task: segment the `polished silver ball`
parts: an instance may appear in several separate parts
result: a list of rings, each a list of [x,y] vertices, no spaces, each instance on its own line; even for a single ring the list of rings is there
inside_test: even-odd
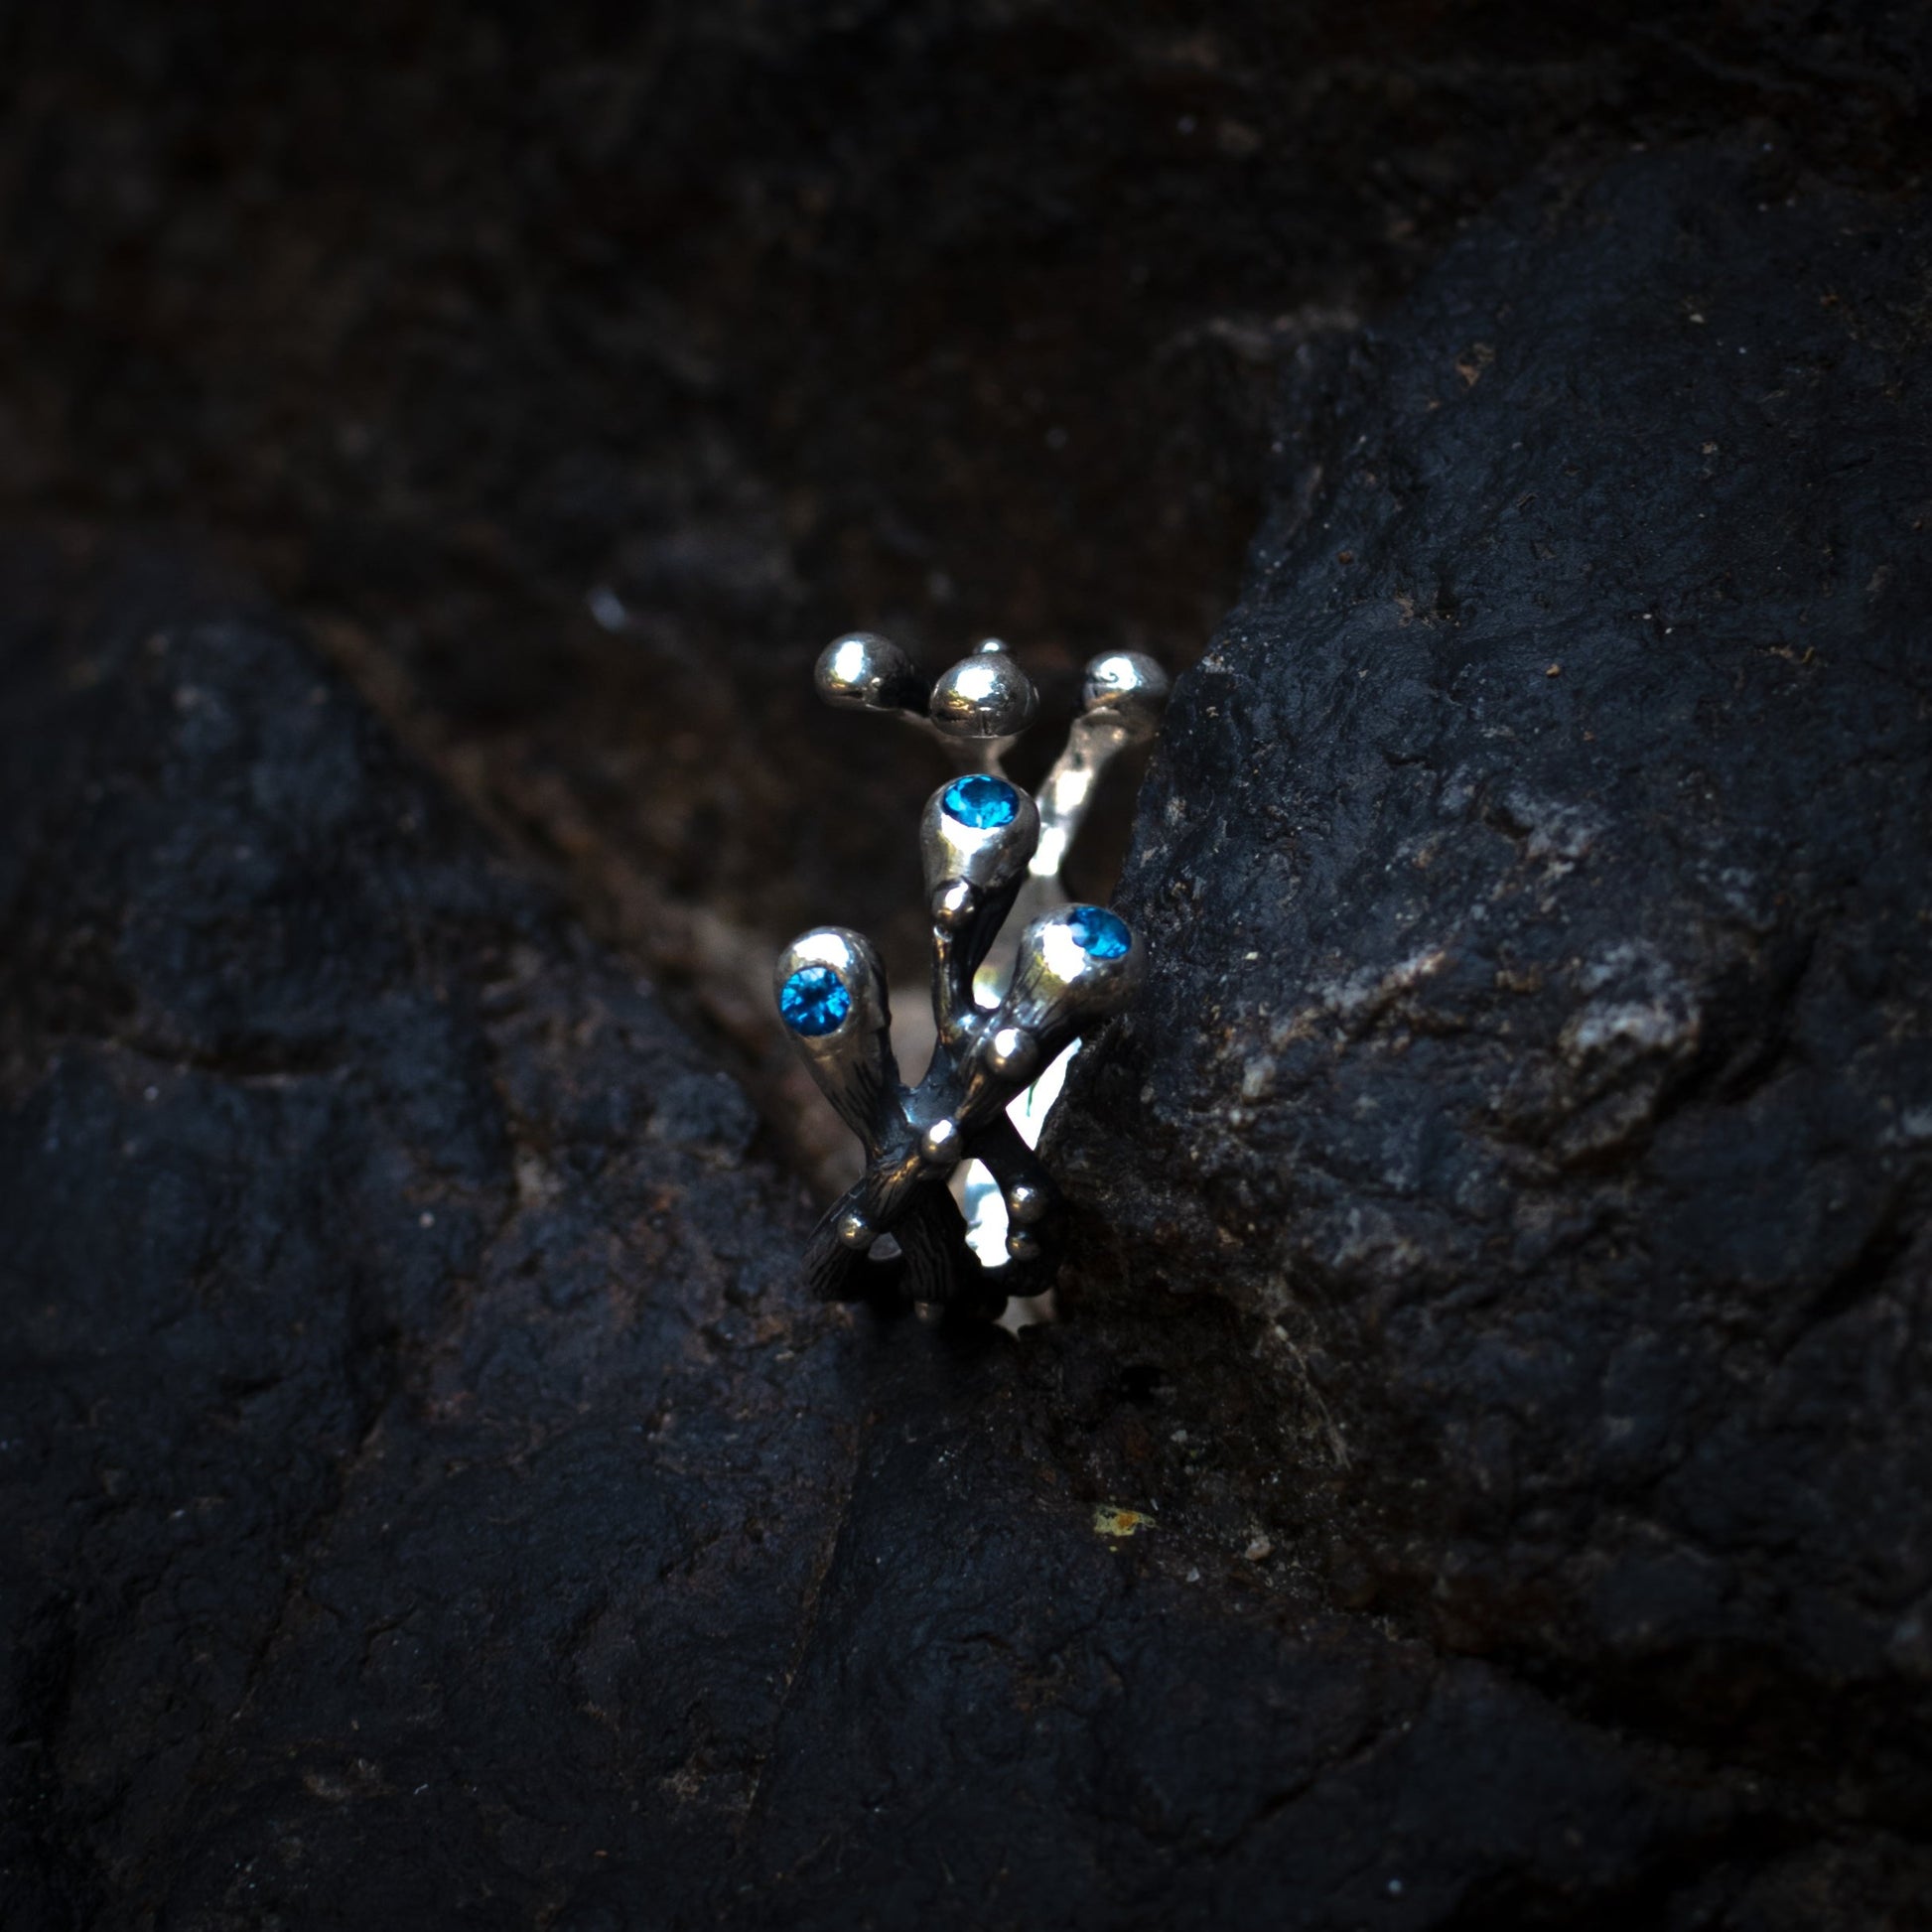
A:
[[[978,740],[1010,738],[1025,730],[1036,715],[1038,700],[1034,684],[998,639],[987,639],[974,654],[953,665],[933,686],[927,712],[936,727],[949,736]]]
[[[1157,734],[1170,692],[1170,678],[1156,659],[1139,651],[1113,651],[1094,657],[1086,666],[1081,695],[1083,712],[1099,716],[1118,726],[1131,741],[1150,740]]]
[[[920,1138],[921,1159],[929,1165],[947,1167],[956,1165],[963,1155],[963,1137],[957,1122],[948,1116],[933,1122],[924,1129]]]
[[[1005,1197],[1010,1222],[1018,1226],[1033,1225],[1044,1218],[1050,1207],[1050,1198],[1045,1189],[1032,1182],[1022,1181],[1013,1184],[1007,1191]]]
[[[918,711],[924,707],[927,685],[906,653],[898,645],[875,633],[858,632],[839,637],[823,650],[815,663],[814,680],[819,697],[829,704],[846,709]]]
[[[1022,1079],[1030,1077],[1037,1064],[1039,1055],[1038,1043],[1032,1034],[1021,1028],[1009,1026],[998,1029],[987,1042],[986,1058],[993,1071],[1003,1078]]]
[[[1037,1236],[1030,1232],[1016,1229],[1007,1234],[1005,1246],[1008,1256],[1014,1261],[1028,1261],[1035,1259],[1041,1251],[1041,1244]]]
[[[978,896],[971,884],[964,880],[954,879],[939,885],[931,896],[930,910],[934,924],[944,930],[953,931],[965,925],[978,904]]]
[[[875,1238],[875,1231],[865,1217],[855,1209],[849,1209],[838,1218],[837,1231],[840,1241],[850,1249],[862,1252],[870,1248]]]

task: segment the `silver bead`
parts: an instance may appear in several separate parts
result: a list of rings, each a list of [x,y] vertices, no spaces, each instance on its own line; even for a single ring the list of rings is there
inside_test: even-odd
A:
[[[993,1031],[986,1043],[985,1058],[992,1070],[1004,1080],[1025,1080],[1037,1066],[1039,1059],[1038,1043],[1032,1034],[1020,1027],[1004,1026]]]
[[[1008,1188],[1005,1195],[1007,1210],[1010,1222],[1017,1226],[1029,1226],[1041,1220],[1050,1209],[1051,1201],[1045,1189],[1032,1182],[1021,1181]]]
[[[1111,723],[1121,734],[1124,743],[1136,743],[1152,739],[1158,732],[1170,692],[1170,678],[1158,661],[1142,652],[1116,651],[1095,656],[1086,666],[1081,695],[1082,714]]]
[[[927,710],[934,725],[949,737],[977,740],[1005,739],[1024,731],[1036,715],[1038,702],[1035,687],[998,639],[986,639],[973,654],[950,667],[932,687]]]
[[[946,931],[956,930],[970,919],[978,902],[978,896],[972,886],[962,879],[951,879],[942,884],[932,893],[930,907],[933,923]]]
[[[928,699],[928,684],[901,647],[876,633],[858,632],[841,636],[823,650],[815,663],[814,682],[820,699],[838,708],[921,714]]]

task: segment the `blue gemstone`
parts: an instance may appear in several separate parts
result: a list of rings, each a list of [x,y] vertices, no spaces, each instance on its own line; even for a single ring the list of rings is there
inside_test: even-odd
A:
[[[849,992],[836,973],[829,967],[814,965],[799,968],[784,981],[777,998],[782,1019],[794,1032],[809,1036],[820,1036],[835,1031],[849,1015],[852,1003]]]
[[[959,777],[946,787],[942,797],[942,805],[947,814],[971,828],[978,830],[995,829],[1010,824],[1018,813],[1018,797],[1013,787],[999,778],[980,774]]]
[[[1133,937],[1126,923],[1109,909],[1088,905],[1076,905],[1070,909],[1067,923],[1070,934],[1089,957],[1098,960],[1118,959],[1129,950]]]

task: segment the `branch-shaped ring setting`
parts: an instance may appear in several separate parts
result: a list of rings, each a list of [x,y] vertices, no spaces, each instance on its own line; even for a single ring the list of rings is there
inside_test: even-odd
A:
[[[825,1299],[866,1300],[882,1293],[996,1315],[1009,1294],[1035,1295],[1049,1285],[1057,1256],[1061,1196],[1039,1160],[1007,1109],[1080,1035],[1131,1002],[1144,970],[1145,949],[1125,920],[1104,906],[1064,903],[1039,911],[1102,765],[1122,746],[1153,735],[1168,683],[1157,665],[1132,653],[1113,653],[1089,666],[1085,709],[1036,800],[993,769],[963,773],[931,794],[920,820],[919,839],[930,923],[935,1049],[917,1086],[902,1085],[894,1054],[888,990],[876,951],[858,932],[822,927],[796,938],[777,958],[774,982],[780,1018],[822,1092],[865,1146],[866,1173],[824,1215],[807,1244],[806,1270],[813,1289]],[[897,645],[861,632],[828,646],[816,673],[821,695],[834,704],[918,718],[948,738],[978,743],[989,764],[1037,708],[1032,683],[994,639],[929,689]],[[961,1162],[981,1162],[999,1190],[1007,1219],[1006,1265],[988,1269],[972,1251],[951,1181]],[[1024,920],[1008,970],[994,973],[998,1004],[985,1003],[989,956],[1016,915]],[[898,1252],[889,1263],[871,1257],[888,1235]],[[1050,871],[1037,862],[1050,841]]]

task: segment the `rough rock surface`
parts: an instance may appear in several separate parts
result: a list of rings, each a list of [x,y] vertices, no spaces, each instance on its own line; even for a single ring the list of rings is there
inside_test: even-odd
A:
[[[0,561],[7,770],[3,1323],[6,1724],[0,1915],[14,1928],[1040,1924],[1447,1925],[1478,1898],[1515,1913],[1613,1896],[1737,1827],[1736,1801],[1683,1780],[1497,1673],[1262,1580],[1240,1476],[1166,1521],[1144,1479],[1160,1387],[1110,1333],[871,1328],[802,1306],[789,1281],[804,1216],[750,1156],[744,1101],[670,1033],[654,1005],[511,881],[297,640],[166,561],[16,542]]]
[[[1062,1143],[1115,1246],[1075,1318],[1192,1321],[1206,1303],[1237,1322],[1288,1447],[1269,1529],[1345,1603],[1452,1653],[1485,1657],[1628,1738],[1651,1738],[1767,1795],[1822,1843],[1910,1838],[1921,1910],[1932,1797],[1932,550],[1931,234],[1922,204],[1823,190],[1754,155],[1706,153],[1622,162],[1595,179],[1526,193],[1470,235],[1306,411],[1242,603],[1175,697],[1124,893],[1160,959],[1144,1008],[1090,1063]]]
[[[630,980],[578,944],[391,749],[342,682],[281,629],[168,562],[14,543],[0,566],[0,714],[7,744],[0,1315],[6,1706],[0,1923],[16,1927],[527,1924],[563,1869],[704,1867],[680,1848],[750,1791],[836,1520],[854,1423],[835,1388],[845,1329],[779,1297],[797,1232],[788,1193],[743,1157],[756,1117]]]

